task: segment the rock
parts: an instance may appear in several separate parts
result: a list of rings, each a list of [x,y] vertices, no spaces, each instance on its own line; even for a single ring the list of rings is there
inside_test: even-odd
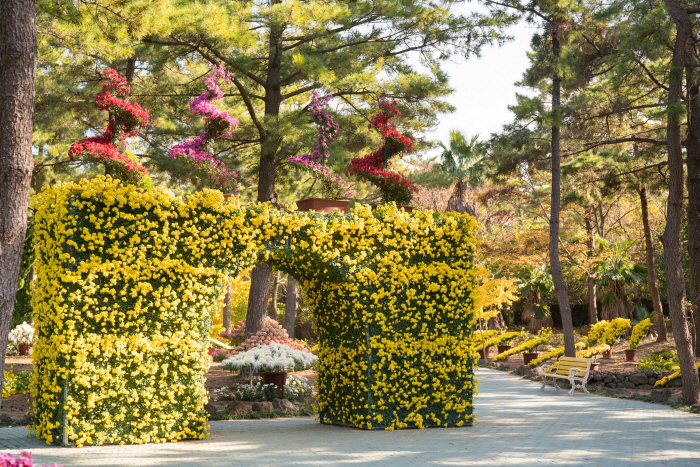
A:
[[[303,394],[298,397],[298,398],[297,402],[300,406],[306,408],[308,410],[314,410],[314,407],[317,405],[316,400],[314,396],[310,394]]]
[[[613,381],[613,380],[612,376],[608,375],[603,380],[603,382],[607,384],[608,383],[612,383]]]
[[[210,402],[208,402],[204,407],[205,411],[210,415],[214,415],[218,414],[218,409]]]
[[[230,415],[244,415],[248,414],[252,412],[251,408],[247,405],[241,402],[235,401],[224,409],[224,412]]]
[[[596,374],[589,376],[589,382],[600,382],[601,380],[601,376],[597,374]]]
[[[276,398],[272,400],[272,404],[275,410],[286,412],[296,410],[298,410],[298,407],[287,399],[282,399]]]
[[[636,385],[648,384],[648,376],[643,372],[639,372],[633,374],[628,377],[629,381],[635,384]]]
[[[606,383],[605,386],[606,388],[610,388],[614,389],[617,388],[617,384],[615,383]]]
[[[647,384],[637,385],[638,390],[639,389],[652,389],[653,387],[653,385]]]
[[[652,376],[648,378],[648,384],[652,386],[654,385],[657,380],[657,378],[653,376]]]
[[[261,401],[263,402],[257,402],[253,403],[252,407],[252,411],[254,412],[267,413],[272,413],[274,409],[273,405],[271,402],[265,401]]]
[[[622,383],[618,384],[618,387],[620,387],[628,389],[635,389],[636,387],[636,386],[633,382],[629,381],[623,381]]]
[[[9,424],[13,422],[13,420],[11,416],[8,413],[4,412],[0,412],[0,424]]]
[[[672,397],[668,399],[667,402],[671,404],[681,404],[682,400],[682,398],[680,397]]]
[[[651,399],[655,401],[664,402],[668,400],[671,394],[671,393],[670,389],[666,388],[662,389],[652,389],[651,393],[650,394]]]
[[[608,391],[608,392],[616,394],[627,397],[631,396],[633,394],[628,389],[622,388],[614,388]]]

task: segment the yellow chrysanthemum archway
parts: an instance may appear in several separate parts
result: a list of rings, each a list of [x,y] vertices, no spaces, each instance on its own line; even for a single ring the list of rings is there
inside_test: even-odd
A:
[[[265,204],[242,208],[216,191],[203,191],[181,199],[161,190],[141,191],[106,177],[51,187],[36,199],[37,294],[34,301],[36,329],[34,396],[35,435],[50,442],[84,444],[157,442],[206,437],[205,390],[207,317],[220,298],[223,275],[235,275],[261,259],[295,276],[304,287],[319,330],[319,402],[321,422],[382,429],[470,424],[473,420],[472,397],[475,391],[470,344],[475,321],[471,298],[474,284],[473,258],[475,224],[470,216],[419,211],[410,215],[391,206],[374,211],[362,205],[346,216],[283,212]]]

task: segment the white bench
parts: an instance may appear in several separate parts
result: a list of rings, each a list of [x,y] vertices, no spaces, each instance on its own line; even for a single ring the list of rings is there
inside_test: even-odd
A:
[[[544,391],[547,382],[547,378],[551,378],[554,385],[558,391],[560,388],[556,383],[556,379],[565,379],[569,381],[571,385],[571,389],[567,394],[572,395],[577,388],[582,389],[586,394],[590,394],[585,387],[589,376],[591,363],[592,359],[588,358],[562,357],[557,362],[551,365],[544,365],[539,368],[539,372],[542,377],[542,385],[541,390]]]

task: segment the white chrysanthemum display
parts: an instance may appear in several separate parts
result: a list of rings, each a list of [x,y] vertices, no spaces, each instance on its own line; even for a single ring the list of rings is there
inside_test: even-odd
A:
[[[18,345],[22,344],[26,344],[28,345],[32,344],[33,337],[34,333],[34,329],[31,325],[24,321],[23,323],[17,326],[12,330],[10,332],[8,336],[8,340]]]
[[[256,347],[252,349],[238,354],[227,359],[222,362],[222,368],[230,370],[243,370],[250,369],[258,371],[263,371],[286,370],[293,369],[297,371],[310,368],[317,359],[315,355],[309,352],[293,349],[286,345],[277,343],[270,343],[270,344]]]

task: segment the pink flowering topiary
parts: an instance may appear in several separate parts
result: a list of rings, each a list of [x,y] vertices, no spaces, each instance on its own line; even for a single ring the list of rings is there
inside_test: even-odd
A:
[[[309,352],[305,346],[290,338],[286,330],[280,326],[277,322],[266,316],[263,327],[259,332],[245,340],[245,329],[246,321],[245,319],[240,322],[233,328],[229,334],[221,334],[222,337],[230,337],[234,343],[239,343],[235,349],[230,353],[233,355],[260,346],[269,344],[273,342],[286,345],[294,349]]]
[[[322,96],[314,90],[308,109],[313,119],[318,126],[318,134],[312,152],[297,156],[288,157],[287,161],[308,172],[321,182],[321,189],[325,198],[344,198],[350,196],[347,185],[341,177],[331,172],[324,164],[330,155],[330,144],[337,138],[339,131],[339,126],[335,120],[328,105],[333,95]]]
[[[204,83],[207,87],[206,91],[190,101],[190,110],[194,116],[203,116],[206,124],[206,131],[195,138],[186,140],[173,146],[169,154],[172,159],[178,159],[186,161],[205,173],[226,192],[233,193],[237,192],[237,172],[228,171],[224,163],[216,159],[207,152],[207,146],[212,141],[224,138],[230,138],[238,125],[238,120],[224,111],[219,110],[212,102],[219,100],[225,95],[218,85],[219,80],[223,80],[226,84],[231,84],[232,74],[223,67],[213,67],[211,75],[204,79]]]
[[[0,453],[0,467],[41,467],[39,466],[34,466],[33,461],[33,457],[31,452],[21,451],[19,458],[14,458],[11,454],[7,453]],[[47,464],[45,467],[61,467],[54,463],[50,465]]]

